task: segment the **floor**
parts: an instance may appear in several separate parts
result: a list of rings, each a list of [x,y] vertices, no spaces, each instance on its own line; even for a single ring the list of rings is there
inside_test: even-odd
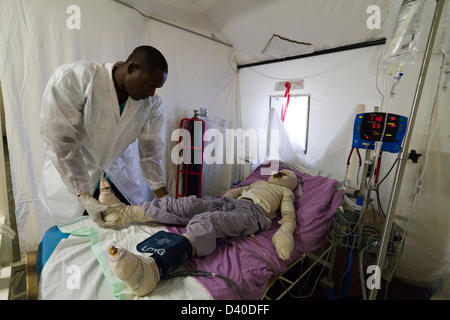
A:
[[[339,258],[342,253],[337,250],[335,268],[333,274],[333,289],[323,287],[320,283],[320,279],[327,275],[327,269],[323,270],[322,266],[317,266],[313,268],[310,275],[305,277],[296,285],[292,288],[291,292],[284,295],[280,300],[364,300],[362,292],[361,283],[358,270],[352,270],[347,292],[343,288],[342,276],[345,271],[345,260]],[[385,280],[381,280],[381,287],[376,293],[376,300],[429,300],[439,287],[440,282],[431,288],[426,288],[414,286],[398,280],[394,278],[388,285]],[[309,266],[308,261],[304,261],[303,265],[299,264],[286,274],[286,278],[293,280],[304,270]],[[273,286],[269,292],[269,296],[274,299],[280,295],[284,290],[283,285],[278,283]],[[366,288],[366,296],[371,293]]]

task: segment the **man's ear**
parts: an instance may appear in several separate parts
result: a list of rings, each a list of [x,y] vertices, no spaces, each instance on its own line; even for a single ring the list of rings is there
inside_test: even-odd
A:
[[[127,67],[127,71],[130,75],[135,71],[139,70],[139,65],[135,64],[137,63],[131,62],[130,62]]]

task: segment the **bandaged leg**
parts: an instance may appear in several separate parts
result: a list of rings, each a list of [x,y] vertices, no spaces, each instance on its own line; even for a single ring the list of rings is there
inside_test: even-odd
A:
[[[104,212],[103,220],[104,220],[106,226],[115,226],[128,224],[134,222],[146,222],[151,221],[151,218],[145,215],[144,211],[138,205],[130,206],[123,203],[117,198],[107,180],[102,177],[100,184],[100,189],[99,202],[110,206],[110,208]]]
[[[251,202],[244,200],[226,199],[226,203],[221,211],[206,212],[196,215],[189,223],[186,227],[186,231],[185,235],[188,237],[195,248],[197,256],[205,256],[210,254],[215,250],[217,243],[217,239],[234,239],[267,230],[271,227],[271,221],[267,219],[259,208]]]
[[[152,220],[165,224],[180,225],[187,225],[191,219],[199,213],[220,210],[224,210],[225,202],[220,198],[207,197],[199,198],[195,196],[187,196],[189,197],[174,198],[170,197],[160,198],[156,198],[151,201],[142,203],[140,204],[146,215],[152,218]]]
[[[129,287],[133,294],[140,296],[144,296],[150,293],[157,285],[160,279],[158,267],[154,259],[150,257],[145,259],[135,255],[124,249],[118,249],[110,245],[108,258],[111,269],[117,277]]]
[[[137,245],[137,250],[140,252],[153,254],[146,259],[135,255],[124,249],[118,249],[110,245],[108,258],[111,269],[115,275],[129,287],[133,294],[140,296],[148,295],[156,286],[160,280],[166,277],[193,254],[193,247],[186,236],[160,231]]]

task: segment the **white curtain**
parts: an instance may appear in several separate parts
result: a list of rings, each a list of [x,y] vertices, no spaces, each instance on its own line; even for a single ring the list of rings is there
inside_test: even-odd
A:
[[[427,86],[431,85],[434,92],[425,98],[426,102],[420,105],[418,117],[431,117],[426,133],[418,128],[414,128],[412,144],[423,157],[419,158],[418,164],[413,165],[410,160],[405,174],[404,184],[399,195],[396,214],[396,223],[406,230],[406,238],[403,253],[400,257],[395,274],[400,278],[421,286],[431,286],[439,280],[448,279],[450,271],[450,190],[449,168],[450,154],[450,130],[447,123],[450,118],[450,92],[443,91],[442,84],[444,70],[442,57],[439,53],[432,61],[430,67],[442,72],[442,77],[436,77],[427,81]],[[415,193],[418,179],[422,181],[420,191]]]
[[[176,177],[176,166],[171,161],[170,152],[177,142],[170,140],[172,131],[178,128],[180,119],[193,116],[192,109],[207,108],[209,112],[205,128],[234,128],[237,124],[239,111],[237,103],[238,82],[234,66],[229,63],[230,48],[175,28],[148,19],[131,9],[109,0],[81,0],[76,2],[80,16],[74,16],[73,1],[67,0],[0,0],[0,20],[2,24],[0,31],[0,77],[2,83],[7,135],[8,139],[17,222],[22,253],[36,249],[39,242],[45,231],[38,228],[41,206],[39,191],[44,154],[43,143],[39,134],[39,119],[41,99],[46,83],[56,67],[64,63],[83,60],[103,62],[124,61],[135,47],[146,44],[156,47],[166,56],[169,66],[168,79],[164,87],[156,92],[163,100],[167,122],[167,146],[165,168],[169,192],[174,192]],[[236,176],[232,166],[217,166],[211,165],[204,168],[204,194],[217,195],[230,187]]]

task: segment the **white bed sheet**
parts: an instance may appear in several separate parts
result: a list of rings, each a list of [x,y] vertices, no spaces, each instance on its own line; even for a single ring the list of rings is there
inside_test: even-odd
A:
[[[202,300],[212,300],[211,296],[201,283],[193,277],[182,277],[161,281],[152,293],[144,297],[136,297],[129,293],[128,289],[113,275],[107,263],[107,252],[109,245],[113,244],[118,247],[122,247],[136,254],[146,256],[136,250],[136,245],[158,231],[166,229],[162,226],[156,225],[133,225],[117,230],[99,228],[87,217],[81,217],[73,222],[59,227],[62,232],[72,234],[60,242],[43,268],[38,289],[38,299],[45,300],[101,300],[122,299],[187,300],[191,299]]]

